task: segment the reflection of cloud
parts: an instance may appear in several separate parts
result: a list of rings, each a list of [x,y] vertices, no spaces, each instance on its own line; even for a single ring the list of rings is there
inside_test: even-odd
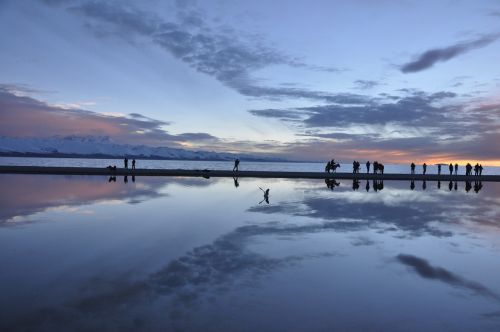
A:
[[[337,227],[332,223],[285,226],[276,224],[242,226],[227,234],[216,239],[213,243],[195,248],[184,255],[170,262],[167,266],[152,274],[144,280],[135,281],[121,280],[110,281],[100,280],[92,280],[88,286],[81,289],[82,297],[66,302],[64,306],[45,308],[37,311],[10,326],[17,329],[39,327],[43,322],[44,326],[56,329],[63,325],[67,328],[73,326],[80,328],[89,324],[87,317],[92,316],[92,324],[100,322],[99,318],[107,321],[116,314],[123,320],[122,312],[130,310],[134,314],[134,307],[143,305],[143,301],[150,303],[163,300],[168,302],[170,323],[178,319],[194,305],[202,293],[215,290],[220,286],[227,288],[234,286],[251,285],[255,283],[258,277],[269,273],[274,270],[295,264],[303,260],[335,256],[335,253],[325,252],[296,255],[275,258],[252,252],[248,249],[249,241],[255,236],[298,235],[327,231]],[[134,316],[129,323],[133,324]]]
[[[24,221],[26,216],[49,209],[54,211],[58,209],[70,209],[82,205],[103,201],[110,203],[114,202],[121,203],[125,201],[129,203],[139,203],[144,200],[167,195],[159,192],[162,187],[170,183],[188,186],[207,186],[215,182],[202,179],[190,178],[152,178],[144,177],[138,178],[136,183],[125,184],[121,181],[114,183],[107,183],[107,177],[91,177],[75,176],[65,177],[61,176],[19,175],[0,175],[0,182],[4,188],[8,188],[8,195],[3,195],[0,201],[0,225],[6,221]]]
[[[415,272],[422,277],[428,279],[437,280],[448,284],[452,286],[467,289],[479,295],[492,298],[496,300],[500,300],[500,296],[491,290],[479,283],[467,280],[443,268],[430,265],[428,261],[424,259],[415,256],[403,254],[399,254],[396,258],[401,263],[414,269]]]

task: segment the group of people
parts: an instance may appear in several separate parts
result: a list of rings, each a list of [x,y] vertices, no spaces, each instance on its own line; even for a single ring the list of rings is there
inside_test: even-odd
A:
[[[466,171],[466,176],[471,176],[472,174],[472,169],[474,169],[474,175],[478,176],[482,176],[483,167],[481,164],[477,163],[474,167],[469,163],[467,163],[466,167],[465,165]],[[454,166],[451,162],[448,166],[449,171],[449,175],[453,175],[453,173],[458,176],[458,172],[459,166],[456,162]],[[422,167],[422,174],[426,175],[427,168],[427,164],[423,162]],[[416,167],[415,163],[412,162],[410,166],[411,170],[411,174],[415,174],[415,169]],[[439,164],[437,165],[438,175],[441,175],[442,165],[443,164]]]
[[[129,160],[126,156],[124,159],[124,168],[128,169],[128,164]],[[132,159],[132,169],[136,169],[136,160],[134,159]]]
[[[466,166],[466,174],[467,176],[471,176],[472,174],[472,169],[474,169],[474,175],[477,176],[481,176],[482,174],[483,168],[481,164],[476,163],[476,164],[473,168],[472,166],[469,162]]]

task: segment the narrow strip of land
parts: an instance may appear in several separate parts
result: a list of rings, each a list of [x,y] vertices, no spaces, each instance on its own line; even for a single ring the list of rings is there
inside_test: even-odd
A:
[[[7,174],[41,174],[64,175],[93,175],[116,176],[172,176],[195,177],[236,177],[241,178],[245,177],[260,178],[288,178],[311,179],[345,179],[374,180],[390,180],[443,181],[479,181],[500,182],[500,175],[486,175],[476,176],[454,175],[443,174],[439,175],[435,174],[395,174],[339,173],[313,172],[295,172],[273,171],[240,171],[234,172],[230,170],[198,170],[176,169],[131,169],[119,168],[112,170],[105,168],[75,167],[53,167],[31,166],[0,166],[0,173]]]

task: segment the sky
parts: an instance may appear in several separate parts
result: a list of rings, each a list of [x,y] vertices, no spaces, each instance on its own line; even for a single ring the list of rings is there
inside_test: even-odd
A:
[[[69,135],[107,137],[117,143],[240,153],[265,153],[292,160],[376,160],[388,162],[481,162],[486,165],[500,165],[500,73],[497,65],[500,59],[500,1],[443,1],[368,0],[336,1],[234,0],[178,1],[0,0],[0,136],[22,138],[65,136]]]

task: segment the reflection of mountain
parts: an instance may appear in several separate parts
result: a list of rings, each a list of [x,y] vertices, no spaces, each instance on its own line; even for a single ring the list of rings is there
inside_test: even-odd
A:
[[[155,178],[145,177],[137,178],[135,183],[131,183],[131,177],[126,185],[119,176],[116,183],[108,183],[108,177],[76,176],[20,175],[0,175],[0,183],[3,188],[7,188],[0,200],[0,224],[17,216],[28,216],[52,207],[84,205],[98,201],[113,200],[125,200],[133,204],[143,199],[163,196],[158,190],[166,184],[173,182],[188,185],[208,185],[213,182],[195,178],[191,179],[187,178],[180,179],[170,178]]]

